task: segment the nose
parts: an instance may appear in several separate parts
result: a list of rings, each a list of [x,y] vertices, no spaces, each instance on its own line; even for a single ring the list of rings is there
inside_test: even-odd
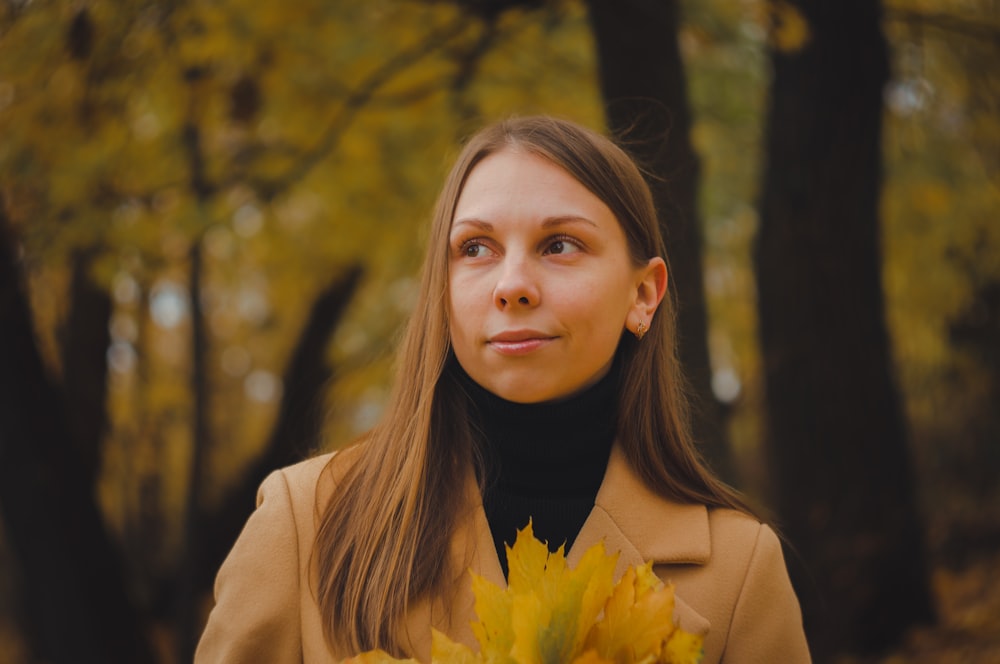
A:
[[[517,259],[508,255],[503,262],[494,291],[494,302],[497,307],[502,310],[512,307],[536,307],[540,301],[540,293],[537,282],[527,261]]]

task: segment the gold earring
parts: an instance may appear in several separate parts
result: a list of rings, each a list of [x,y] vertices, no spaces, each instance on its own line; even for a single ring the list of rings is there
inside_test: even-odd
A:
[[[644,322],[640,321],[637,326],[635,333],[634,333],[637,340],[641,340],[647,332],[647,327]]]

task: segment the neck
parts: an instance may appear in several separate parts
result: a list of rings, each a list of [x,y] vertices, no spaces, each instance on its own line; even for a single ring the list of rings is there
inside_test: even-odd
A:
[[[477,428],[487,472],[486,481],[528,495],[562,495],[596,490],[601,481],[616,430],[618,372],[614,366],[609,373],[595,384],[572,396],[555,401],[530,404],[515,403],[501,398],[484,389],[466,376],[462,382],[474,405],[473,426]]]
[[[532,518],[536,536],[549,542],[551,549],[565,543],[570,545],[589,514],[604,475],[617,427],[617,400],[619,371],[616,363],[605,377],[581,392],[560,400],[534,404],[521,404],[505,400],[486,390],[460,370],[460,383],[471,401],[471,425],[476,432],[484,468],[484,505],[502,564],[505,560],[503,543],[512,544],[516,529],[523,528]]]

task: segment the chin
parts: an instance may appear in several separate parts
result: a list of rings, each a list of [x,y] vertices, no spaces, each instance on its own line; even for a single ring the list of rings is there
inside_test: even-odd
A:
[[[505,400],[517,403],[535,403],[547,400],[546,392],[536,382],[519,379],[507,380],[494,376],[492,380],[480,382],[480,385],[493,394]]]
[[[518,379],[507,381],[492,381],[484,387],[497,396],[508,401],[524,404],[540,403],[562,399],[576,393],[580,390],[559,390],[556,386],[529,379]]]

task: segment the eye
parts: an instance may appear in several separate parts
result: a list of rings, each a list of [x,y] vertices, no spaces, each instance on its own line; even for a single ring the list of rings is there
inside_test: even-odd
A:
[[[459,252],[462,257],[473,258],[480,258],[491,254],[491,251],[482,241],[473,239],[463,242],[459,248]]]
[[[543,254],[550,255],[562,255],[576,253],[582,251],[581,243],[569,237],[557,237],[551,239],[544,250]]]

